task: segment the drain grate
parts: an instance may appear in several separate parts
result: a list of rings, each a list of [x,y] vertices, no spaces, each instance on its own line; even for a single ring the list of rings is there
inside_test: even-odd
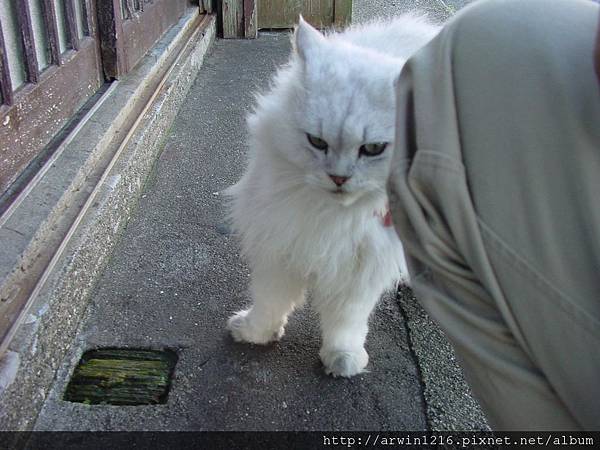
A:
[[[64,397],[65,401],[96,405],[100,404],[115,405],[149,405],[166,403],[174,367],[177,361],[177,356],[175,352],[168,350],[161,351],[124,349],[98,349],[84,353],[67,387]]]

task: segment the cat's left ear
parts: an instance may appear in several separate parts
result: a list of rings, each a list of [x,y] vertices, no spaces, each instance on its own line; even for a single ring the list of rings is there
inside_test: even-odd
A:
[[[294,38],[295,48],[302,59],[305,63],[312,53],[323,44],[326,40],[323,34],[306,22],[300,14],[298,25],[295,30]]]

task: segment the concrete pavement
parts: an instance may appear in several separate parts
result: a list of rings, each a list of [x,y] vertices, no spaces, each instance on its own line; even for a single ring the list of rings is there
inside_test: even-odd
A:
[[[441,23],[450,17],[461,8],[475,0],[353,0],[353,22],[363,22],[371,20],[374,18],[381,18],[393,16],[403,12],[412,11],[418,11],[426,13],[429,17]]]
[[[406,289],[400,296],[384,298],[373,317],[367,348],[371,356],[370,372],[348,380],[325,377],[318,357],[319,339],[317,319],[309,306],[293,315],[282,342],[264,347],[235,344],[223,328],[230,313],[248,304],[248,269],[239,256],[236,242],[223,224],[222,198],[218,193],[238,179],[244,167],[245,130],[244,117],[253,102],[253,91],[266,87],[275,67],[285,61],[290,50],[288,33],[264,33],[255,41],[217,41],[180,111],[134,215],[96,289],[86,317],[57,378],[35,427],[39,430],[369,430],[482,429],[486,425],[463,380],[446,340]],[[61,400],[68,378],[83,351],[98,347],[172,348],[180,355],[169,399],[166,405],[129,407],[81,405]],[[355,16],[375,15],[377,2],[355,1]],[[372,12],[358,12],[369,2]],[[402,11],[407,2],[392,2]],[[431,8],[440,2],[429,1]]]

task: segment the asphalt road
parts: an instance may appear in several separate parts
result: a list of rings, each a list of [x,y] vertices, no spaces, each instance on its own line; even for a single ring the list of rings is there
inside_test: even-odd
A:
[[[264,347],[233,343],[224,326],[228,316],[248,303],[248,269],[239,255],[237,244],[224,225],[221,191],[236,181],[243,171],[246,136],[244,117],[253,103],[253,92],[265,88],[276,66],[284,63],[290,50],[288,33],[264,33],[255,41],[220,41],[216,43],[177,118],[139,204],[138,210],[128,225],[106,271],[99,282],[86,319],[35,427],[39,430],[374,430],[485,429],[484,419],[470,395],[448,345],[439,329],[430,321],[408,291],[383,299],[373,318],[367,345],[371,358],[369,373],[350,379],[334,379],[324,374],[318,356],[320,338],[316,317],[308,306],[293,316],[281,342]],[[170,348],[177,351],[179,359],[167,405],[132,407],[88,406],[61,400],[69,375],[82,351],[99,347]],[[370,15],[360,9],[389,2],[356,1],[356,19]],[[406,2],[392,2],[402,11]],[[432,6],[438,1],[420,2]]]

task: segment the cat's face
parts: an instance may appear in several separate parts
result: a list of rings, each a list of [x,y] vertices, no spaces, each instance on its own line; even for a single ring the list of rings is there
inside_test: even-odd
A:
[[[295,33],[296,50],[300,69],[300,78],[292,107],[297,134],[294,160],[300,162],[306,183],[322,189],[329,196],[348,206],[364,195],[384,192],[394,146],[395,105],[393,83],[400,70],[402,61],[384,57],[345,43],[334,37],[326,37],[302,20]]]

